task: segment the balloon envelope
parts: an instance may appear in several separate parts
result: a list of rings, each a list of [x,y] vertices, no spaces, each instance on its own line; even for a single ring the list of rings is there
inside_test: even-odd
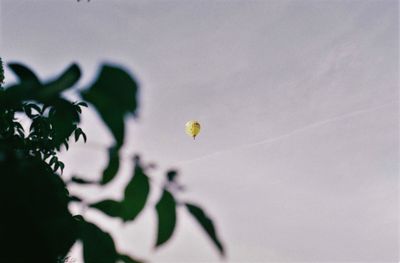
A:
[[[194,138],[199,134],[201,127],[199,123],[199,122],[192,120],[190,121],[188,121],[185,126],[185,130],[188,135]]]

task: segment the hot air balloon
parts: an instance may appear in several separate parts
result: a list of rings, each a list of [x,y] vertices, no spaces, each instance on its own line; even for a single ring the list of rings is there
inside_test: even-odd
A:
[[[188,121],[185,126],[185,130],[187,134],[195,139],[195,137],[199,134],[200,130],[200,126],[199,122],[192,120],[190,121]]]

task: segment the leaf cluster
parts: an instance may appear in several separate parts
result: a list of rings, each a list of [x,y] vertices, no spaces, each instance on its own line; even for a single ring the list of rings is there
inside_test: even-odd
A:
[[[125,253],[118,252],[111,235],[79,215],[72,215],[67,207],[70,202],[78,202],[92,209],[96,209],[111,217],[118,218],[125,222],[133,222],[148,204],[150,190],[154,185],[146,167],[141,162],[139,156],[134,157],[132,176],[125,188],[123,199],[119,200],[108,199],[88,204],[81,197],[69,195],[68,184],[95,185],[102,187],[111,182],[117,175],[121,161],[120,150],[124,143],[126,116],[137,117],[138,105],[138,83],[125,69],[110,65],[103,65],[93,83],[83,89],[75,89],[82,73],[76,63],[68,67],[58,76],[48,81],[41,81],[32,70],[21,64],[8,64],[9,68],[18,76],[18,83],[5,88],[0,87],[0,169],[2,181],[0,188],[1,208],[7,215],[0,219],[0,242],[8,244],[0,248],[0,262],[62,262],[73,244],[79,239],[83,244],[83,254],[85,262],[140,262]],[[71,139],[87,141],[87,136],[79,126],[82,112],[84,107],[93,107],[113,136],[114,144],[108,151],[109,160],[99,180],[87,180],[83,177],[74,176],[69,180],[64,180],[58,173],[63,173],[65,166],[58,156],[62,147],[68,151]],[[161,246],[171,238],[175,230],[177,222],[177,209],[183,206],[200,225],[223,256],[224,248],[216,232],[213,222],[200,206],[177,200],[176,194],[184,189],[178,182],[178,173],[175,169],[166,172],[159,201],[153,207],[157,216],[157,232],[155,247]],[[73,102],[66,98],[62,93],[73,88],[80,100]],[[0,84],[4,78],[4,73],[1,67],[0,74]],[[24,250],[29,253],[17,253]]]

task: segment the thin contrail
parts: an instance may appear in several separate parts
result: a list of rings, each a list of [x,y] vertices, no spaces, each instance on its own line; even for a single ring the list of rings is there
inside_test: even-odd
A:
[[[294,130],[288,133],[272,138],[266,139],[259,141],[250,143],[232,148],[215,152],[191,159],[178,162],[176,163],[179,165],[185,164],[204,159],[217,155],[229,152],[241,150],[261,145],[273,143],[289,137],[298,133],[300,133],[309,129],[317,127],[322,126],[328,123],[341,120],[358,115],[374,111],[382,108],[390,104],[396,103],[398,101],[390,101],[392,102],[385,103],[376,107],[359,110],[327,119],[325,120],[313,123]]]

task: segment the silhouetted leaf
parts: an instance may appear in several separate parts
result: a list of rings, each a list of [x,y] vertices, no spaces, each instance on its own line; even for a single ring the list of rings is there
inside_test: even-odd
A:
[[[79,79],[81,75],[81,72],[79,68],[76,64],[73,64],[67,68],[58,78],[49,82],[43,86],[37,94],[37,100],[44,102],[55,97],[57,97],[64,91],[72,87]]]
[[[66,70],[56,79],[45,84],[42,84],[33,72],[26,67],[20,64],[10,64],[10,68],[16,73],[20,80],[20,83],[12,86],[7,89],[4,97],[7,104],[14,105],[18,102],[31,99],[46,103],[58,97],[62,92],[71,87],[79,80],[81,74],[79,67],[75,64],[72,65]]]
[[[174,231],[176,223],[176,203],[174,198],[169,191],[164,189],[162,196],[158,202],[156,206],[157,215],[158,219],[158,230],[156,246],[157,247],[165,243],[172,235]]]
[[[41,111],[40,107],[38,105],[31,103],[27,104],[25,104],[24,107],[23,106],[25,112],[28,117],[32,119],[33,118],[36,116],[40,115]],[[38,113],[34,114],[32,111],[33,109]]]
[[[60,163],[58,162],[57,161],[54,165],[54,167],[53,171],[56,172],[60,167]]]
[[[112,217],[121,217],[121,216],[123,212],[123,208],[121,203],[117,201],[111,200],[102,200],[102,201],[90,205],[90,207],[91,207],[95,208]]]
[[[4,72],[3,63],[1,57],[0,58],[0,91],[2,87],[2,85],[4,82]]]
[[[24,138],[25,134],[23,130],[19,129],[17,129],[17,131],[18,135],[22,138]]]
[[[124,263],[144,263],[144,261],[136,259],[134,259],[131,257],[127,255],[121,254],[120,254],[118,258],[118,259]]]
[[[81,114],[82,112],[81,108],[79,106],[75,105],[75,108],[77,112]]]
[[[119,158],[118,149],[114,148],[116,147],[112,147],[108,149],[109,153],[109,159],[108,164],[104,171],[103,170],[103,174],[101,182],[102,185],[106,184],[112,180],[114,178],[118,171],[119,167]]]
[[[24,131],[24,129],[22,125],[18,122],[13,122],[13,123],[17,129]]]
[[[124,116],[128,113],[135,113],[137,106],[136,96],[138,87],[136,81],[125,71],[120,68],[107,65],[104,64],[97,79],[91,87],[82,93],[82,97],[87,101],[94,105],[102,118],[113,134],[116,141],[116,145],[119,149],[122,145],[124,140]]]
[[[86,135],[82,130],[81,134],[85,143],[86,143],[87,139],[87,136]]]
[[[67,139],[62,143],[64,144],[67,151],[68,151],[69,147],[69,145]]]
[[[62,174],[65,167],[65,164],[62,162],[58,162],[59,168],[60,166],[61,174]]]
[[[80,133],[80,129],[75,129],[74,133],[75,141],[76,143],[78,141]]]
[[[37,85],[31,82],[21,82],[21,83],[14,85],[11,86],[6,89],[2,92],[2,96],[0,98],[0,103],[3,107],[14,108],[18,107],[21,103],[22,101],[34,99],[35,93],[41,86],[34,86]]]
[[[169,170],[166,175],[169,182],[174,182],[175,180],[176,175],[177,177],[177,171],[173,170]]]
[[[53,103],[55,110],[53,114],[50,119],[53,128],[55,132],[54,135],[54,142],[56,146],[60,145],[72,134],[76,127],[76,126],[80,119],[79,114],[75,111],[74,106],[71,102],[63,99],[55,99]]]
[[[58,158],[55,156],[53,156],[50,160],[49,165],[51,166],[57,162],[58,162]]]
[[[54,108],[56,107],[51,107],[49,111],[48,116],[51,117],[54,115],[56,109]]]
[[[87,109],[88,105],[88,104],[84,102],[79,102],[75,105],[86,107]]]
[[[73,196],[73,195],[69,197],[70,202],[82,202],[82,199],[76,196]]]
[[[87,138],[85,133],[83,132],[81,128],[77,128],[77,130],[76,128],[74,132],[75,138],[75,142],[77,142],[78,141],[80,136],[82,135],[84,142],[86,143]]]
[[[84,179],[76,176],[74,176],[69,180],[72,182],[79,184],[97,184],[97,182],[89,180]]]
[[[221,254],[222,255],[224,255],[224,250],[223,246],[216,233],[214,225],[212,221],[204,212],[201,208],[195,205],[186,203],[185,205],[190,213],[197,221],[199,223],[216,246]]]
[[[51,106],[47,104],[43,104],[42,108],[40,113],[43,114],[45,113],[43,112],[47,111],[45,110]]]
[[[114,242],[110,235],[99,228],[95,225],[91,223],[87,222],[81,222],[81,238],[83,245],[83,255],[85,263],[93,263],[108,262],[113,263],[117,261],[118,257],[115,246]]]
[[[78,215],[74,215],[73,218],[74,220],[80,223],[85,221],[82,215],[76,214]]]
[[[36,85],[40,85],[40,82],[37,76],[27,67],[21,64],[17,63],[12,63],[8,64],[9,68],[17,75],[21,83],[22,82],[31,82]]]
[[[119,217],[125,221],[130,221],[135,219],[144,208],[149,194],[150,188],[149,180],[147,176],[140,165],[137,163],[134,169],[134,173],[130,181],[127,185],[125,189],[124,198],[121,202],[113,200],[104,200],[98,203],[92,204],[90,206],[102,211],[106,214],[113,217]]]
[[[142,210],[146,203],[149,193],[150,189],[149,178],[144,172],[142,168],[139,164],[136,164],[134,170],[134,174],[132,178],[126,187],[124,197],[123,203],[124,209],[123,219],[126,221],[134,220]]]

